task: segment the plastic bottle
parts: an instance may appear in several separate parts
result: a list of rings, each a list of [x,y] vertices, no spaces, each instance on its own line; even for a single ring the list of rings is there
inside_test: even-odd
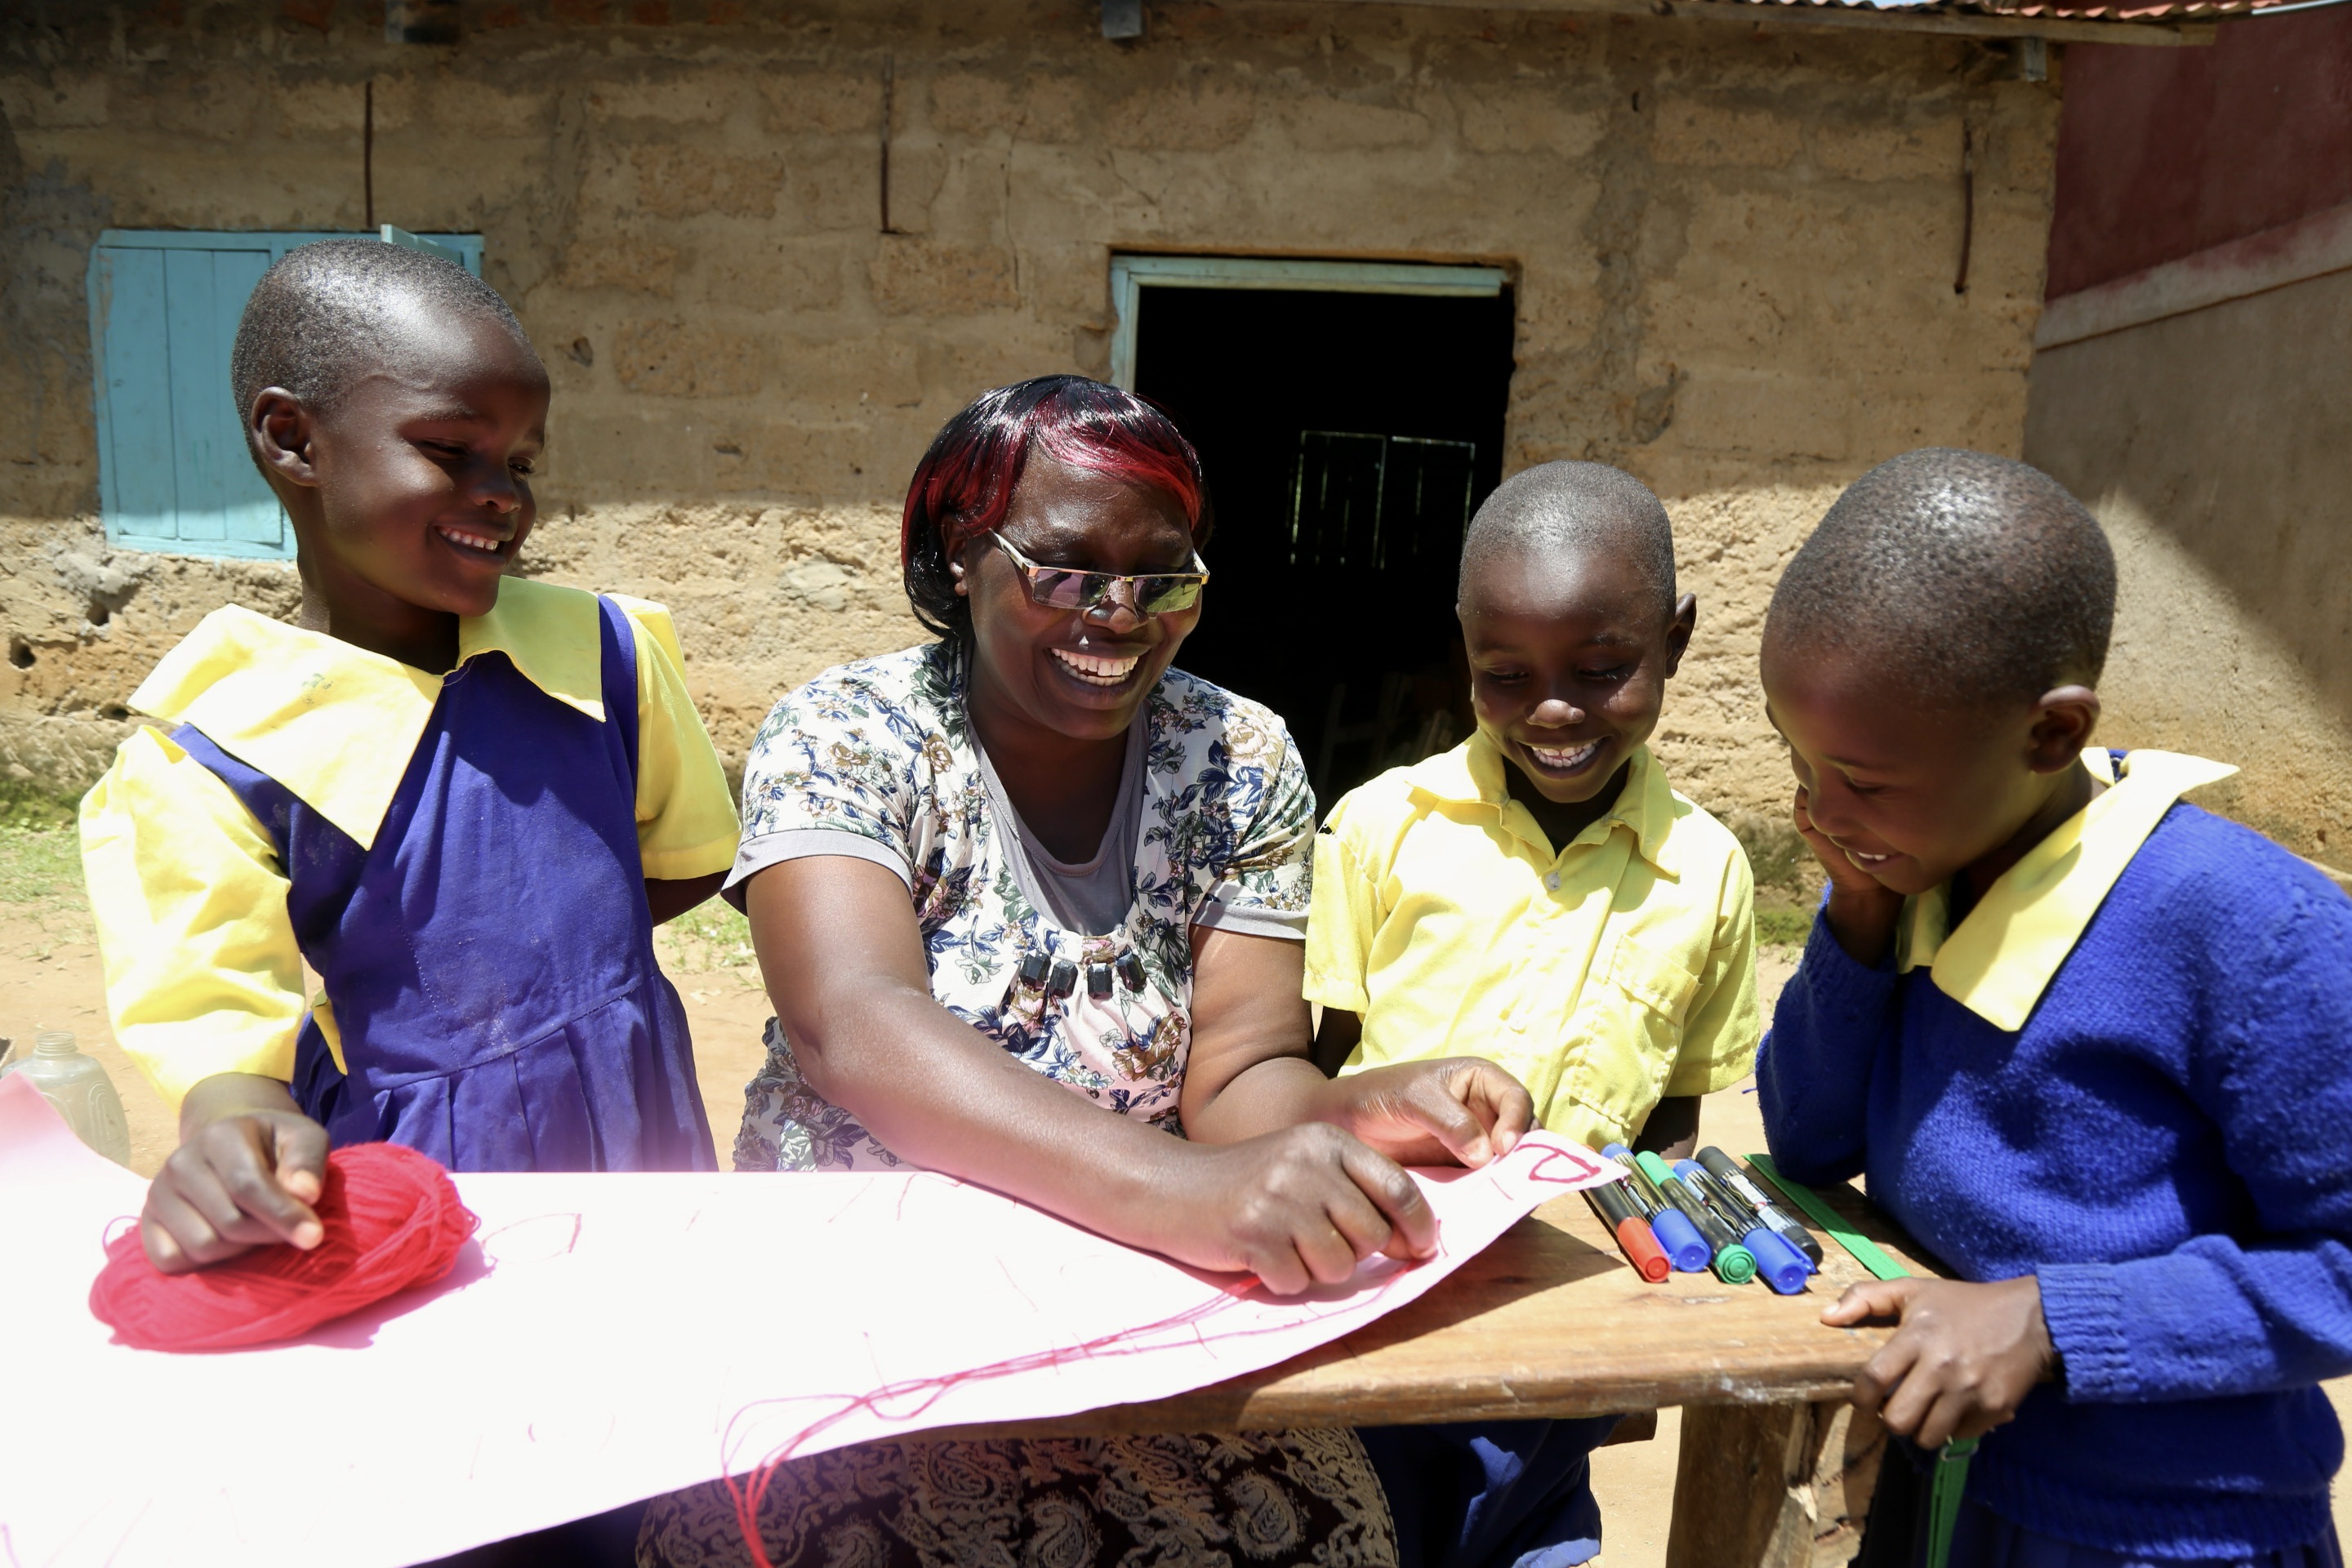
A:
[[[32,1053],[16,1055],[5,1072],[27,1078],[88,1146],[117,1163],[127,1165],[130,1160],[129,1129],[120,1097],[102,1064],[78,1050],[73,1034],[65,1030],[38,1031]]]

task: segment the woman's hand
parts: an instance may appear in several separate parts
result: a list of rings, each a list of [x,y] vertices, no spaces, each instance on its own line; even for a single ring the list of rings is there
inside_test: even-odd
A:
[[[1796,791],[1791,816],[1794,826],[1823,868],[1832,889],[1822,914],[1843,950],[1859,963],[1876,964],[1893,941],[1904,899],[1865,873],[1815,826],[1810,813],[1810,794],[1801,785]]]
[[[1908,1278],[1854,1285],[1822,1313],[1823,1323],[1849,1327],[1874,1318],[1897,1318],[1901,1327],[1856,1378],[1851,1401],[1859,1408],[1877,1411],[1887,1428],[1931,1450],[1956,1437],[1976,1437],[2011,1419],[2032,1386],[2055,1375],[2057,1354],[2042,1316],[2038,1279],[2030,1275],[1995,1283],[1982,1284]]]
[[[1212,1270],[1249,1270],[1278,1294],[1349,1279],[1360,1260],[1378,1253],[1415,1260],[1435,1249],[1437,1221],[1415,1184],[1393,1161],[1329,1122],[1330,1097],[1360,1092],[1325,1080],[1308,1061],[1300,943],[1223,931],[1195,932],[1194,1039],[1180,1106],[1189,1142],[1090,1105],[1037,1073],[940,1006],[930,994],[927,952],[904,885],[889,869],[860,858],[810,857],[767,868],[747,882],[751,933],[779,1018],[809,1088],[854,1116],[882,1142],[913,1163],[989,1186],[1113,1237]],[[1431,1063],[1414,1091],[1363,1122],[1407,1126],[1444,1148],[1414,1118],[1453,1127],[1464,1145],[1524,1130],[1507,1104],[1517,1086],[1472,1063],[1452,1096]]]
[[[1225,1145],[1174,1145],[1185,1157],[1177,1186],[1154,1205],[1147,1246],[1195,1267],[1219,1271],[1247,1270],[1276,1294],[1287,1295],[1350,1279],[1360,1261],[1381,1252],[1408,1263],[1429,1256],[1436,1249],[1438,1221],[1415,1184],[1396,1163],[1330,1124],[1307,1124]]]
[[[208,1077],[192,1089],[182,1108],[182,1141],[151,1185],[141,1220],[142,1245],[152,1264],[166,1275],[190,1271],[263,1246],[285,1243],[308,1250],[323,1239],[323,1229],[312,1207],[321,1194],[329,1140],[324,1128],[300,1112],[282,1082],[257,1075],[236,1073]]]
[[[1328,1086],[1330,1107],[1323,1118],[1402,1165],[1458,1164],[1475,1169],[1508,1152],[1535,1122],[1529,1092],[1507,1070],[1479,1058],[1453,1058],[1372,1068],[1334,1080]]]
[[[1384,1250],[1402,1258],[1423,1257],[1435,1246],[1435,1217],[1403,1171],[1358,1141],[1291,1109],[1328,1087],[1305,1058],[1307,1007],[1299,999],[1299,943],[1234,936],[1216,962],[1208,1013],[1235,1061],[1254,1063],[1265,1084],[1211,1107],[1188,1075],[1182,1116],[1193,1143],[1092,1105],[1020,1062],[932,999],[923,938],[904,886],[891,871],[865,859],[814,856],[765,868],[748,881],[751,932],[779,1017],[806,1082],[909,1162],[985,1185],[1115,1238],[1211,1270],[1253,1272],[1278,1293],[1349,1278],[1359,1259]],[[1289,967],[1265,984],[1266,965],[1286,956]]]

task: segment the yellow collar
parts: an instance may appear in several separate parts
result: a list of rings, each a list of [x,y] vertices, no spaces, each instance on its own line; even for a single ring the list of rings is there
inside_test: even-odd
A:
[[[1512,765],[1491,737],[1481,728],[1460,746],[1414,764],[1406,771],[1407,783],[1418,792],[1450,805],[1483,806],[1496,813],[1500,826],[1531,845],[1563,856],[1571,846],[1552,847],[1527,807],[1509,795],[1507,770]],[[1600,844],[1620,825],[1631,833],[1642,856],[1669,878],[1679,875],[1668,846],[1676,814],[1674,792],[1645,744],[1633,750],[1625,784],[1610,812],[1586,827],[1571,844]]]
[[[211,613],[166,657],[131,699],[132,708],[170,722],[193,724],[225,751],[278,782],[365,848],[371,846],[439,696],[444,679],[340,640],[233,605]],[[604,719],[597,599],[591,592],[509,578],[490,614],[458,622],[459,666],[484,652],[500,651],[541,691],[600,721]]]
[[[1897,964],[1902,972],[1927,965],[1937,988],[2003,1031],[2018,1032],[2136,852],[2182,794],[2238,772],[2235,766],[2175,753],[2139,749],[2125,753],[2119,773],[2104,748],[2084,752],[2084,763],[2111,787],[2055,829],[1992,884],[1955,930],[1949,926],[1949,884],[1907,900],[1897,931]]]

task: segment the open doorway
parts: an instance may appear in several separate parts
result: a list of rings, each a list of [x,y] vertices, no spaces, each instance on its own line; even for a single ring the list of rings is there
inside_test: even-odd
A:
[[[1475,279],[1483,286],[1404,293],[1315,286],[1315,263],[1242,262],[1226,267],[1288,269],[1229,287],[1141,279],[1132,292],[1132,389],[1168,406],[1200,448],[1216,511],[1206,613],[1179,658],[1179,666],[1273,707],[1290,725],[1323,804],[1383,769],[1445,749],[1468,734],[1467,687],[1453,607],[1460,542],[1469,514],[1497,484],[1512,359],[1512,295],[1501,274],[1482,268],[1378,268],[1378,274]]]

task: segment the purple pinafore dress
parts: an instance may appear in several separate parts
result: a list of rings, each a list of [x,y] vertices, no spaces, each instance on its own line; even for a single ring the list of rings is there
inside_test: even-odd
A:
[[[288,907],[301,952],[323,980],[349,1071],[339,1070],[315,1014],[305,1017],[298,1041],[293,1097],[339,1146],[382,1140],[404,1144],[459,1171],[712,1170],[717,1166],[680,1001],[656,963],[636,830],[637,695],[635,635],[614,603],[599,598],[604,722],[547,696],[499,651],[480,653],[449,673],[372,847],[365,849],[275,780],[234,758],[189,724],[172,738],[228,786],[271,836],[289,883]]]

